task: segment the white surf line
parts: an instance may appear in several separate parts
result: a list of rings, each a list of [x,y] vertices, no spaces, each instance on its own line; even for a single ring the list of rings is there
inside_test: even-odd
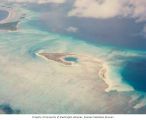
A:
[[[122,81],[122,75],[121,77],[120,73],[116,73],[114,75],[116,74],[117,76],[112,77],[113,73],[112,75],[111,71],[113,72],[115,71],[112,71],[112,68],[109,67],[111,66],[107,64],[103,64],[103,67],[99,74],[100,76],[105,82],[108,86],[108,89],[107,87],[106,92],[115,91],[121,92],[134,91],[134,88],[127,84],[123,82]],[[105,76],[103,76],[103,75],[102,71],[103,73],[105,69],[106,71]]]
[[[133,91],[134,89],[128,85],[121,82],[123,81],[120,81],[120,78],[113,78],[113,79],[109,76],[111,76],[110,73],[111,75],[110,71],[110,67],[106,62],[106,61],[99,59],[89,56],[85,55],[80,55],[72,53],[66,53],[66,55],[62,56],[60,59],[64,61],[65,62],[67,62],[63,59],[66,57],[75,57],[81,62],[76,63],[72,62],[68,62],[73,64],[69,65],[67,65],[63,64],[65,66],[77,66],[81,64],[87,63],[88,65],[88,61],[89,62],[93,63],[97,65],[99,70],[98,75],[105,83],[107,85],[107,89],[106,87],[105,92],[109,92],[114,90],[115,91],[123,92],[124,91]],[[45,51],[40,51],[36,53],[36,55],[46,60],[47,61],[49,61],[49,59],[42,55],[39,54],[44,52]],[[62,63],[57,62],[60,64],[62,64]],[[114,80],[115,79],[117,80]]]
[[[37,54],[35,55],[46,60],[47,61],[49,61],[47,58],[39,54],[43,52],[38,52],[34,54]]]
[[[108,79],[107,72],[108,74],[108,69],[109,69],[107,65],[104,63],[101,68],[98,74],[101,79],[104,80],[104,81],[107,85],[109,87],[104,90],[107,92],[109,92],[111,90],[112,86],[112,85],[110,81],[112,80]]]

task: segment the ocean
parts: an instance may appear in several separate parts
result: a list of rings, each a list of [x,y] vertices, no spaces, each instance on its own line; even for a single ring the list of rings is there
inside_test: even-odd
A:
[[[1,20],[5,19],[8,15],[10,13],[6,12],[8,11],[0,10],[0,20]]]
[[[26,14],[25,19],[19,19],[19,24],[16,31],[0,31],[0,83],[1,87],[0,94],[0,111],[8,108],[8,112],[25,114],[26,113],[46,113],[46,114],[50,113],[54,114],[57,113],[64,114],[69,113],[73,114],[86,113],[103,113],[126,113],[146,113],[141,109],[145,110],[146,100],[146,75],[145,77],[146,69],[146,54],[145,50],[146,46],[145,42],[145,38],[137,34],[143,26],[139,23],[135,24],[133,19],[109,19],[105,21],[92,19],[87,19],[72,17],[65,17],[67,6],[62,7],[62,5],[37,5],[28,4],[24,5],[17,5],[16,11],[20,11]],[[66,54],[67,56],[64,60],[68,62],[73,62],[72,66],[68,66],[51,59],[46,60],[39,56],[38,53],[53,53]],[[100,75],[105,69],[105,74],[101,79]],[[6,13],[2,13],[0,20],[4,18]],[[76,57],[68,56],[70,53],[74,54]],[[47,14],[48,6],[50,10]]]

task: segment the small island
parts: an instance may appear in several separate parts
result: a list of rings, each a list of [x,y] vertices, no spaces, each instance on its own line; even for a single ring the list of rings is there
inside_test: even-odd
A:
[[[3,31],[16,31],[18,29],[18,25],[20,21],[20,19],[24,17],[23,15],[18,15],[16,10],[14,8],[10,8],[5,6],[6,7],[0,7],[0,30]]]
[[[72,66],[77,64],[82,65],[86,65],[86,63],[90,62],[92,64],[96,66],[97,76],[99,76],[99,78],[100,78],[104,81],[107,86],[108,84],[107,80],[108,81],[107,73],[108,69],[107,71],[108,68],[102,60],[98,60],[97,58],[88,57],[90,56],[79,55],[72,53],[54,53],[38,52],[40,53],[36,53],[36,55],[45,59],[48,61],[49,60],[56,61],[54,62],[60,63],[67,66]],[[107,87],[106,89],[108,89]]]
[[[75,63],[77,63],[77,59],[79,58],[75,57],[75,54],[61,53],[37,53],[37,55],[43,57],[43,58],[47,58],[48,60],[52,60],[57,62],[60,63],[64,64],[65,65],[71,65]]]

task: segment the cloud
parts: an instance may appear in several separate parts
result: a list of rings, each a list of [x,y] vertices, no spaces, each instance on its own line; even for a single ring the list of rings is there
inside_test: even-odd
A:
[[[46,3],[55,3],[60,4],[65,2],[65,0],[7,0],[5,1],[10,2],[23,3],[28,3],[26,2],[33,3],[43,4]]]
[[[66,30],[69,32],[77,32],[78,30],[78,28],[70,26],[70,28],[69,26]]]
[[[74,5],[74,9],[69,12],[69,16],[87,17],[100,18],[107,18],[112,17],[117,15],[120,8],[120,5],[118,1],[116,0],[97,0],[99,1],[95,0],[76,0]]]
[[[114,17],[118,16],[123,17],[130,17],[135,18],[139,21],[145,21],[146,19],[146,0],[76,0],[74,4],[74,8],[68,13],[69,16],[86,17],[101,19],[105,19]]]
[[[128,12],[129,10],[129,12],[131,16],[131,17],[135,18],[139,21],[145,21],[146,19],[146,13],[145,15],[146,11],[146,1],[144,0],[128,0],[127,7],[128,10],[124,12]],[[124,10],[124,7],[123,8]]]

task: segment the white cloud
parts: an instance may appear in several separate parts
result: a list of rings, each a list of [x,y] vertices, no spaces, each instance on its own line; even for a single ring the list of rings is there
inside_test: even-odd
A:
[[[105,19],[114,17],[118,16],[123,17],[130,17],[135,18],[139,21],[143,21],[146,20],[146,0],[76,0],[74,4],[74,8],[69,12],[69,16],[87,17]]]
[[[77,32],[78,30],[78,28],[70,26],[70,28],[69,26],[66,30],[69,32]]]
[[[146,1],[144,0],[129,0],[129,4],[132,4],[133,6],[132,16],[137,18],[137,19],[141,21],[145,21],[146,19],[146,13],[145,15],[146,11]]]
[[[121,7],[118,1],[116,0],[97,0],[99,1],[95,0],[76,0],[74,5],[74,9],[69,12],[69,16],[73,16],[86,17],[101,18],[107,18],[115,16],[119,13],[117,12],[120,11],[120,7]]]
[[[5,1],[10,2],[23,3],[28,3],[26,2],[32,3],[36,3],[40,4],[47,3],[56,3],[60,4],[65,2],[65,0],[7,0]]]

